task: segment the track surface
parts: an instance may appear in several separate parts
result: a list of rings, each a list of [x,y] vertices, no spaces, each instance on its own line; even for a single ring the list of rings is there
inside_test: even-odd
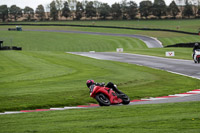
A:
[[[183,75],[195,78],[200,79],[200,64],[196,64],[191,60],[186,60],[172,59],[159,57],[149,56],[134,54],[122,53],[102,52],[93,53],[83,52],[70,52],[70,53],[93,58],[98,59],[105,60],[109,60],[123,62],[134,64],[151,67],[151,68],[155,68],[164,70],[182,75]],[[200,94],[197,94],[193,95],[189,95],[181,97],[177,97],[168,99],[159,99],[151,101],[143,101],[131,103],[132,104],[148,104],[163,103],[176,102],[195,101],[200,101]]]
[[[151,56],[142,55],[134,54],[123,53],[105,52],[98,52],[94,53],[86,52],[71,52],[69,53],[76,54],[93,58],[98,59],[106,60],[110,60],[129,63],[145,66],[149,66],[148,67],[160,69],[184,75],[195,78],[200,79],[200,64],[195,64],[192,60],[188,60],[174,59],[166,58]]]
[[[157,100],[147,101],[134,102],[130,103],[130,105],[145,104],[155,104],[168,103],[183,102],[196,101],[200,101],[200,94],[195,94],[197,95],[190,95],[181,97],[169,98]]]
[[[93,32],[77,31],[73,31],[57,30],[25,30],[28,31],[33,31],[48,32],[56,32],[71,33],[86,34],[95,35],[99,35],[114,36],[129,37],[136,38],[141,40],[146,44],[148,48],[159,48],[163,47],[161,42],[155,38],[146,36],[139,35],[123,34],[119,34],[105,33]]]

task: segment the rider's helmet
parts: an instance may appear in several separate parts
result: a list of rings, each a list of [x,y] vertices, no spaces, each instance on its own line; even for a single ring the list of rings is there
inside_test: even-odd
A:
[[[87,80],[86,84],[88,88],[93,84],[94,84],[94,80]]]
[[[200,44],[196,43],[195,42],[195,46],[198,46]]]

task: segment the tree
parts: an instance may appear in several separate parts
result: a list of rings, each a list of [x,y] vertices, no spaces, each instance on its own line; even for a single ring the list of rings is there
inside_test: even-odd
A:
[[[75,15],[76,13],[76,19],[79,20],[82,18],[82,13],[83,15],[84,9],[82,3],[78,2],[76,5],[76,10]]]
[[[38,5],[37,9],[36,7],[36,12],[37,16],[40,20],[44,20],[45,16],[45,11],[43,5]]]
[[[193,7],[195,18],[198,14],[198,11],[200,0],[190,0],[191,3]]]
[[[31,19],[34,15],[34,10],[30,7],[26,6],[24,9],[24,13],[29,21],[31,20]]]
[[[61,11],[63,7],[63,1],[61,0],[55,0],[56,7],[58,11]]]
[[[58,10],[57,10],[55,1],[52,1],[50,4],[50,17],[52,17],[54,21],[57,20],[58,20]]]
[[[129,1],[128,4],[126,12],[128,16],[132,19],[134,19],[138,13],[138,11],[137,4],[135,2],[131,1]]]
[[[114,3],[114,5],[113,3],[111,7],[111,11],[113,18],[114,19],[119,19],[120,18],[122,14],[121,7],[119,3]]]
[[[169,6],[168,10],[169,14],[173,16],[173,18],[177,18],[176,17],[180,11],[178,7],[174,1],[172,1]]]
[[[122,17],[123,19],[127,19],[127,16],[128,4],[127,0],[122,0],[120,5],[122,13]]]
[[[154,2],[152,12],[153,10],[153,15],[159,17],[157,18],[161,19],[161,17],[166,15],[166,12],[167,8],[164,0],[155,0]]]
[[[153,5],[151,1],[144,1],[140,2],[139,10],[141,17],[145,17],[147,19],[148,16],[152,14],[152,10],[151,10]]]
[[[86,16],[91,18],[91,20],[93,16],[94,18],[96,15],[96,9],[95,9],[92,1],[91,1],[89,2],[88,2],[85,9],[86,11]]]
[[[197,12],[197,15],[200,16],[200,7]]]
[[[62,10],[62,16],[66,17],[66,18],[70,16],[70,11],[69,6],[67,1],[66,3],[65,1],[64,6]]]
[[[14,18],[16,22],[18,18],[22,16],[22,9],[21,8],[16,6],[17,5],[12,5],[9,9],[9,11],[10,15],[14,17]]]
[[[198,8],[197,15],[200,16],[200,0],[198,0]]]
[[[67,0],[68,2],[69,7],[71,11],[74,11],[77,3],[77,0]]]
[[[62,12],[63,6],[63,1],[61,0],[55,0],[56,8],[58,10],[58,14],[61,18],[62,15],[61,10]]]
[[[185,6],[182,14],[184,15],[182,16],[188,16],[186,17],[190,18],[190,16],[194,15],[193,11],[192,6],[193,5],[189,4],[188,0],[186,0]]]
[[[8,9],[7,5],[1,5],[0,8],[0,19],[2,19],[3,23],[8,17]]]
[[[106,3],[102,3],[99,8],[99,11],[100,17],[103,17],[103,19],[107,19],[105,18],[108,17],[110,14],[110,10],[111,10],[110,6]]]
[[[88,2],[88,0],[82,0],[81,2],[84,9],[85,9]]]
[[[102,3],[96,0],[94,0],[94,3],[93,4],[96,11],[97,18],[98,17],[100,16],[100,10],[99,9]]]

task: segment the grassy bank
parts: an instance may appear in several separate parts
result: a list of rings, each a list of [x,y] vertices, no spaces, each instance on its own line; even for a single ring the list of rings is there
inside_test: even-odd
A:
[[[178,20],[136,20],[126,21],[128,20],[122,21],[61,21],[53,22],[55,21],[37,22],[10,22],[13,23],[26,23],[31,24],[29,23],[36,24],[62,24],[87,25],[104,26],[112,26],[123,27],[140,28],[151,28],[166,29],[177,30],[191,32],[198,33],[198,31],[200,27],[200,20],[198,19],[184,19],[186,20],[180,19],[176,19]]]
[[[119,133],[123,132],[132,133],[130,132],[143,133],[156,133],[160,132],[165,133],[199,133],[200,131],[199,125],[200,121],[200,112],[199,114],[200,106],[200,102],[191,102],[187,103],[176,103],[164,104],[146,105],[124,106],[119,106],[105,107],[85,109],[59,111],[41,112],[22,114],[4,115],[0,115],[0,133],[26,133],[33,132],[42,133],[46,132],[51,133],[66,133],[70,132],[77,133],[81,132],[84,133],[92,132],[97,133],[108,132],[115,132]]]
[[[12,31],[0,31],[1,36],[0,39],[6,40],[4,45],[6,45],[11,46],[9,45],[19,46],[23,48],[23,50],[28,51],[66,51],[70,52],[77,51],[86,51],[86,52],[94,50],[95,51],[101,52],[106,51],[115,51],[116,49],[117,48],[122,47],[126,50],[130,50],[136,48],[147,48],[145,44],[140,40],[135,38],[125,37],[106,36],[94,35],[81,34],[65,33],[49,32],[27,31],[20,32]]]

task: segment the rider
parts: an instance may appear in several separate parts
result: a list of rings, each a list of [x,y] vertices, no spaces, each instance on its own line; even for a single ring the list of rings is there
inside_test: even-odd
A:
[[[200,49],[200,47],[198,43],[195,43],[194,47],[193,48],[193,57],[194,59],[195,51],[196,49]]]
[[[110,88],[114,89],[112,90],[118,93],[119,93],[121,92],[117,89],[116,84],[115,86],[112,82],[108,82],[106,86],[105,85],[105,83],[95,83],[94,80],[87,80],[86,84],[87,86],[90,90],[91,93],[93,89],[95,86],[103,86]]]

